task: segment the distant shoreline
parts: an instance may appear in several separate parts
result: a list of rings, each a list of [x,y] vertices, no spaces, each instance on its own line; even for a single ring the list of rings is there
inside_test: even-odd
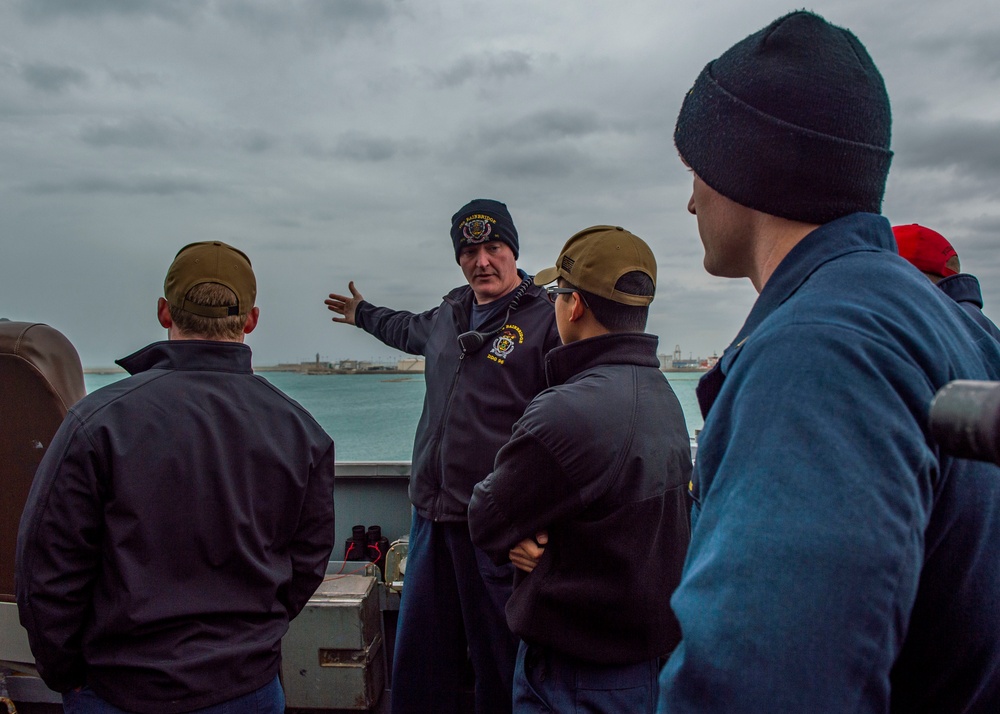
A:
[[[267,365],[253,367],[254,373],[269,372],[280,372],[310,375],[353,375],[357,374],[378,375],[404,375],[411,376],[424,374],[423,371],[403,370],[386,368],[372,369],[335,369],[331,368],[307,369],[293,369],[281,366]],[[90,367],[82,369],[85,375],[103,375],[124,374],[125,370],[119,367]],[[709,370],[705,368],[660,368],[663,373],[703,373]]]
[[[252,366],[254,373],[267,372],[279,372],[312,375],[372,374],[383,375],[422,375],[424,371],[402,370],[391,368],[359,369],[318,368],[304,369],[299,369],[276,365]],[[86,367],[82,369],[85,375],[103,375],[126,374],[126,369],[115,367]]]
[[[422,370],[403,370],[392,368],[354,369],[326,368],[294,369],[278,366],[253,366],[254,373],[266,372],[280,372],[293,374],[314,375],[403,375],[413,376],[425,374]]]

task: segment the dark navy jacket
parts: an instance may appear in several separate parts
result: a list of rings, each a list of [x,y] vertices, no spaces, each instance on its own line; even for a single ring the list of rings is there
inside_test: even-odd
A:
[[[17,555],[17,602],[41,676],[49,686],[60,693],[87,683],[104,699],[127,711],[161,714],[198,709],[251,692],[273,679],[279,669],[281,636],[323,579],[333,542],[334,445],[330,438],[304,409],[251,371],[251,349],[238,343],[183,340],[155,343],[118,362],[134,375],[86,396],[71,409],[38,468],[20,526]]]
[[[550,388],[534,399],[514,428],[513,436],[497,455],[495,470],[475,488],[468,515],[473,542],[501,564],[512,546],[544,529],[549,533],[548,545],[536,569],[520,577],[506,608],[508,624],[518,637],[571,656],[603,664],[631,664],[669,654],[681,636],[667,600],[679,579],[689,539],[687,483],[691,472],[690,441],[681,406],[659,367],[656,336],[645,334],[610,334],[572,343],[550,351],[546,365]]]
[[[980,285],[976,277],[964,272],[941,279],[936,285],[954,300],[988,332],[995,338],[1000,340],[1000,329],[982,312],[983,300]]]
[[[420,516],[437,521],[465,521],[472,488],[491,471],[497,450],[510,438],[512,427],[533,397],[545,388],[544,357],[548,351],[559,344],[553,309],[542,288],[531,284],[499,334],[490,336],[480,350],[465,355],[458,346],[458,335],[468,330],[473,291],[468,285],[451,290],[439,307],[419,314],[376,307],[364,301],[357,306],[356,324],[389,346],[411,354],[424,355],[426,391],[423,409],[416,432],[409,489],[410,499]]]
[[[1000,469],[994,465],[942,455],[927,429],[928,407],[937,390],[954,379],[1000,380],[1000,346],[942,291],[898,257],[888,221],[874,214],[854,214],[819,227],[792,249],[767,282],[738,336],[698,387],[707,416],[699,444],[693,480],[692,542],[682,578],[672,600],[684,637],[661,675],[661,712],[997,712],[1000,691]]]

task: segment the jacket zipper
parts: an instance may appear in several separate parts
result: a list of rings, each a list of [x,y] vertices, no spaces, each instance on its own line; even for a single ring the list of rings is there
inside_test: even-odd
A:
[[[445,471],[443,461],[442,440],[456,391],[461,369],[466,356],[466,352],[460,352],[458,362],[449,391],[447,402],[437,429],[437,451],[436,456],[440,477],[438,488],[434,501],[434,506],[431,519],[435,522],[440,521],[441,513],[441,504]],[[445,297],[445,301],[452,305],[452,310],[461,306]],[[462,329],[456,314],[456,328]]]

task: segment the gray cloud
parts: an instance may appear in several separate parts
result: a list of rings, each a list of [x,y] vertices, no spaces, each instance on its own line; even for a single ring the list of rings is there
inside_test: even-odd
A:
[[[478,133],[478,140],[485,142],[510,142],[514,143],[531,142],[550,142],[554,140],[579,138],[610,129],[609,123],[604,121],[594,112],[588,109],[582,109],[578,111],[560,110],[551,110],[541,111],[507,124],[490,125],[481,129]]]
[[[61,181],[41,181],[25,185],[20,189],[25,193],[37,195],[78,194],[103,194],[168,196],[187,193],[202,194],[213,191],[214,187],[198,179],[154,176],[141,176],[129,179],[112,178],[97,176],[91,176]]]
[[[539,149],[530,149],[492,152],[488,160],[483,162],[482,168],[511,179],[521,178],[526,181],[534,179],[558,179],[582,172],[584,168],[590,165],[590,159],[584,154],[574,151],[547,148]]]
[[[631,129],[622,131],[611,121],[588,109],[572,110],[555,109],[540,111],[504,124],[496,123],[483,125],[468,134],[448,152],[457,161],[472,155],[481,169],[487,167],[490,174],[512,179],[520,176],[524,181],[562,179],[573,176],[585,184],[597,179],[606,182],[612,176],[637,171],[642,166],[629,168],[623,164],[622,143],[604,140],[622,133],[632,133]]]
[[[227,2],[218,2],[215,7],[220,16],[257,34],[265,36],[290,32],[301,35],[327,35],[342,36],[353,29],[379,27],[391,17],[392,4],[386,0],[286,0],[276,3],[266,0],[232,0]]]
[[[476,79],[494,80],[527,75],[532,72],[532,57],[528,53],[517,51],[507,51],[500,53],[466,55],[457,60],[447,69],[433,74],[434,84],[439,87],[456,87]]]
[[[894,163],[899,167],[926,169],[952,169],[961,174],[997,182],[1000,178],[1000,121],[985,121],[956,117],[937,123],[924,123],[906,126],[896,137]]]
[[[109,73],[110,78],[114,82],[136,90],[141,90],[153,87],[159,87],[163,86],[163,78],[158,74],[151,72],[142,72],[127,70],[116,70]]]
[[[134,117],[126,119],[114,120],[91,124],[80,131],[80,139],[88,145],[99,149],[116,148],[125,148],[147,150],[174,150],[201,146],[207,140],[203,132],[178,119],[164,119],[145,117]],[[266,153],[277,145],[278,139],[272,134],[258,130],[249,130],[244,132],[237,132],[219,145],[233,147],[242,152],[253,155]]]
[[[21,16],[28,22],[45,22],[64,18],[75,19],[99,19],[110,16],[144,17],[149,16],[176,21],[184,21],[202,10],[206,4],[204,0],[172,0],[165,2],[158,0],[87,0],[83,1],[71,0],[20,0],[18,7]]]
[[[991,34],[980,33],[974,34],[961,43],[970,59],[977,65],[986,67],[994,77],[1000,76],[1000,32],[995,32]]]
[[[280,217],[266,220],[267,225],[279,228],[298,229],[302,227],[302,222],[297,219],[291,218]],[[299,249],[307,249],[316,247],[312,242],[302,245],[290,245],[286,242],[283,242],[282,247],[284,249],[290,248]]]
[[[928,223],[928,225],[943,233],[957,250],[964,270],[980,273],[987,268],[991,274],[996,275],[1000,270],[995,258],[997,241],[1000,236],[1000,213],[991,215],[985,214],[959,218],[946,225],[941,226]],[[994,289],[1000,289],[999,285]]]
[[[899,167],[890,172],[890,181],[882,211],[892,223],[926,223],[935,228],[942,220],[955,214],[969,215],[970,210],[980,211],[984,201],[992,202],[1000,198],[1000,186],[995,182],[978,179],[951,169],[931,170],[909,170]]]
[[[254,132],[239,141],[239,145],[242,150],[251,154],[259,154],[267,152],[277,144],[277,139],[269,134]]]
[[[390,160],[399,152],[398,142],[384,137],[373,137],[358,133],[344,134],[338,141],[334,153],[337,157],[364,162],[377,162]]]
[[[98,21],[113,17],[132,19],[156,18],[188,27],[218,17],[234,25],[264,36],[290,32],[304,35],[331,34],[339,36],[354,28],[380,26],[392,15],[393,3],[388,0],[284,0],[277,2],[265,0],[20,0],[17,10],[25,21],[35,23],[82,20]]]
[[[342,134],[337,138],[332,147],[325,145],[319,140],[313,137],[301,140],[300,145],[304,154],[313,158],[324,159],[340,159],[363,163],[380,163],[404,156],[414,156],[423,153],[422,142],[417,140],[395,139],[384,136],[377,136],[358,131],[350,131]]]
[[[372,24],[386,20],[391,15],[393,3],[386,0],[305,0],[299,4],[310,18],[318,18],[334,24],[345,22],[363,24]]]
[[[1000,31],[996,30],[971,29],[960,36],[953,36],[937,34],[922,39],[919,43],[919,52],[924,55],[930,55],[942,58],[950,56],[964,63],[971,61],[975,67],[985,68],[992,76],[1000,76]]]
[[[968,219],[960,222],[961,225],[965,225],[972,231],[988,236],[992,247],[995,247],[997,238],[1000,237],[1000,214],[983,215]]]
[[[85,84],[88,76],[82,71],[74,67],[56,65],[44,63],[32,63],[22,66],[20,72],[21,76],[30,86],[41,91],[53,93],[58,93],[72,86]]]
[[[143,149],[169,149],[191,141],[190,130],[182,125],[148,118],[139,117],[124,120],[101,123],[84,128],[79,137],[87,144],[97,148],[120,147]]]

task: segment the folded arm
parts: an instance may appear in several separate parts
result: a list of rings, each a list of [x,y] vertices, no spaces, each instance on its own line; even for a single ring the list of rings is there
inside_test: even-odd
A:
[[[547,529],[550,524],[583,509],[579,489],[563,472],[559,464],[541,441],[527,429],[516,425],[511,441],[498,452],[493,473],[475,487],[469,507],[469,524],[473,542],[487,553],[499,564],[510,559],[510,551],[524,541]],[[528,549],[522,548],[517,555],[528,554]]]

